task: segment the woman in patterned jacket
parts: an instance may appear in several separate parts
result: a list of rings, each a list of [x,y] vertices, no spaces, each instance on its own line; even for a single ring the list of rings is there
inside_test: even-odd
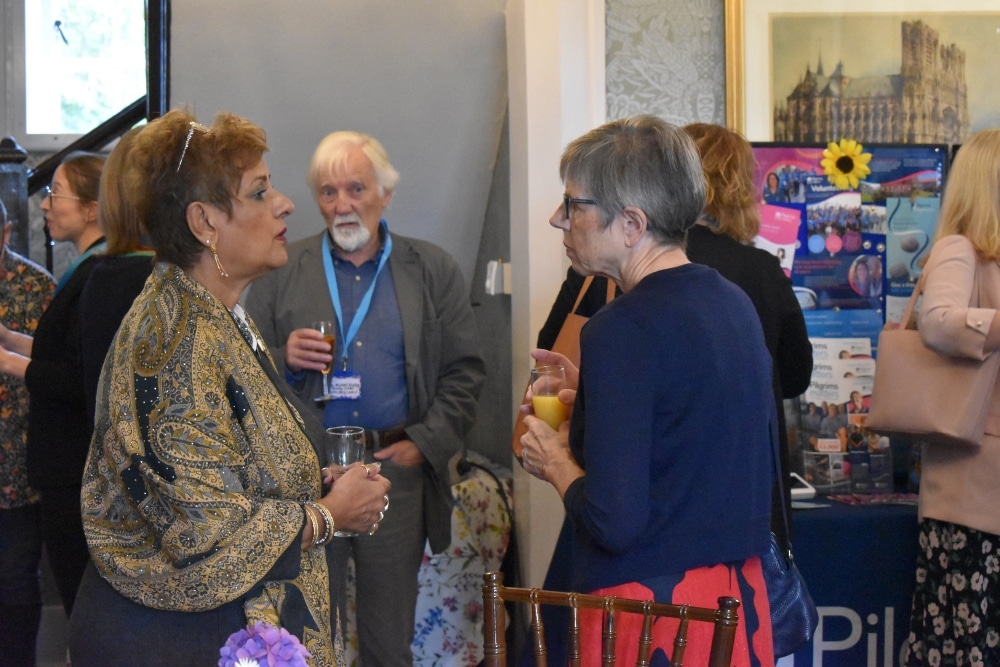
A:
[[[287,261],[284,219],[295,207],[272,186],[263,154],[267,149],[263,130],[232,114],[220,114],[210,128],[199,124],[185,111],[175,110],[152,122],[136,136],[127,161],[123,190],[148,230],[158,264],[120,327],[106,359],[98,391],[94,436],[83,479],[82,508],[85,532],[92,559],[79,592],[70,627],[70,651],[74,665],[144,664],[214,664],[228,636],[254,621],[266,621],[297,636],[311,654],[312,666],[341,664],[340,636],[332,637],[327,567],[322,547],[336,528],[367,532],[381,518],[389,485],[374,466],[352,468],[337,479],[320,474],[314,426],[289,396],[256,329],[236,301],[250,282]]]

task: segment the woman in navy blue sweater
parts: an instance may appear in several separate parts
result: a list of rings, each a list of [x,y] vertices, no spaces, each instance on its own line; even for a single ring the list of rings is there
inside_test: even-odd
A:
[[[686,236],[705,206],[705,185],[697,148],[682,131],[648,115],[608,123],[569,144],[559,165],[566,195],[549,223],[563,231],[563,241],[575,271],[611,277],[625,293],[591,318],[581,334],[581,369],[568,368],[568,379],[578,381],[570,425],[555,432],[542,421],[528,416],[522,463],[528,472],[554,485],[566,509],[565,531],[550,568],[569,590],[715,607],[719,595],[732,595],[742,601],[733,665],[773,665],[769,613],[759,557],[768,549],[773,440],[777,437],[770,359],[756,310],[747,295],[712,269],[691,263],[684,252]],[[600,646],[600,618],[585,619],[581,640]],[[635,643],[625,641],[620,661],[634,664]],[[700,641],[692,640],[685,657],[696,665]],[[655,636],[657,651],[669,656],[672,636],[661,643]],[[639,618],[635,628],[620,624],[619,636],[638,632]],[[562,361],[557,354],[538,352],[543,361]]]

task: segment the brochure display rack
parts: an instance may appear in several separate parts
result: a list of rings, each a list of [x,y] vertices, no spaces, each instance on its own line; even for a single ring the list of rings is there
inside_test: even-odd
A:
[[[846,139],[835,144],[801,144],[753,143],[758,170],[754,179],[761,194],[761,231],[754,244],[775,254],[792,280],[814,348],[814,369],[810,389],[789,408],[790,443],[798,470],[821,494],[893,492],[893,463],[889,440],[863,428],[872,390],[879,332],[886,322],[898,321],[928,257],[936,229],[949,154],[946,145],[862,145]],[[908,452],[898,457],[905,466],[910,457]]]

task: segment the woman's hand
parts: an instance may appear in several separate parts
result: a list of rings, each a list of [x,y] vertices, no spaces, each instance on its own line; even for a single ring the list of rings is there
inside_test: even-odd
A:
[[[377,529],[377,524],[388,505],[388,496],[391,483],[379,474],[380,466],[377,462],[348,468],[344,473],[337,475],[328,472],[324,482],[333,484],[331,490],[318,501],[330,510],[338,530],[345,530],[360,533],[370,533]]]
[[[25,376],[27,368],[30,362],[30,359],[15,352],[11,351],[0,345],[0,374],[10,375],[23,380]]]
[[[577,389],[579,381],[579,371],[576,365],[563,355],[549,350],[541,349],[536,349],[531,351],[530,356],[542,365],[562,365],[565,369],[566,383],[566,387],[573,390]]]
[[[20,356],[30,359],[33,345],[33,337],[30,335],[11,330],[0,322],[0,348]]]
[[[572,455],[568,442],[569,422],[563,422],[557,432],[542,420],[530,415],[524,421],[528,431],[521,437],[522,450],[521,463],[526,472],[553,485],[562,498],[571,482],[584,474]]]
[[[566,379],[566,388],[560,390],[558,397],[559,401],[570,407],[570,413],[575,402],[576,392],[579,380],[579,372],[576,366],[564,355],[543,349],[535,349],[529,354],[541,365],[560,365],[564,367]],[[534,415],[534,410],[532,404],[532,391],[529,383],[522,403],[519,407],[520,412],[526,415]]]

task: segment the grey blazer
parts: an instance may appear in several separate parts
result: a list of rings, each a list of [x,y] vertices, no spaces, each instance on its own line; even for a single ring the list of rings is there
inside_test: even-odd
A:
[[[479,350],[476,326],[465,284],[457,264],[444,250],[428,242],[392,234],[393,247],[388,264],[392,274],[403,327],[406,376],[409,398],[407,434],[425,456],[425,523],[432,550],[437,553],[447,548],[450,538],[451,491],[448,463],[461,448],[474,421],[479,392],[485,379],[485,365]],[[288,246],[289,263],[253,283],[246,298],[246,308],[271,350],[279,370],[284,370],[285,349],[289,333],[314,321],[336,319],[323,267],[322,239],[326,231]],[[323,407],[308,399],[320,391],[320,374],[308,373],[305,382],[292,388],[322,421]]]

